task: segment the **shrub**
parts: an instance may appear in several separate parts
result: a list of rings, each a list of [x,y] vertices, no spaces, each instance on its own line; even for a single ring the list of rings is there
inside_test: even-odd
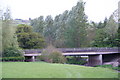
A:
[[[67,63],[70,64],[76,64],[81,65],[85,65],[87,62],[85,58],[82,58],[78,56],[78,57],[71,56],[67,56],[66,60],[67,58]]]
[[[4,50],[2,56],[3,57],[18,57],[23,56],[22,52],[18,49],[14,47],[10,47],[5,49]]]
[[[44,50],[43,51],[41,54],[41,56],[39,56],[39,58],[42,62],[43,61],[51,63],[65,63],[66,62],[66,58],[63,56],[61,52],[56,49],[52,46],[49,46]]]
[[[0,61],[23,61],[24,59],[24,57],[22,53],[23,53],[22,50],[19,49],[14,47],[8,47],[10,48],[5,48],[2,54],[2,57],[4,58],[0,58]]]
[[[23,57],[2,57],[4,58],[0,58],[0,61],[24,61],[26,59]]]
[[[65,61],[66,61],[64,56],[59,52],[52,52],[50,55],[50,59],[51,59],[53,63],[65,63]]]

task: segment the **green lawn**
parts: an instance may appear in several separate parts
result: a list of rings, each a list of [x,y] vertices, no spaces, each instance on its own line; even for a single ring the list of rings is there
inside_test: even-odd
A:
[[[5,78],[116,78],[118,77],[118,73],[117,72],[110,69],[105,68],[93,67],[87,67],[75,65],[61,64],[53,64],[41,62],[3,62],[2,67],[3,65],[3,67],[2,71],[3,69],[2,77]]]

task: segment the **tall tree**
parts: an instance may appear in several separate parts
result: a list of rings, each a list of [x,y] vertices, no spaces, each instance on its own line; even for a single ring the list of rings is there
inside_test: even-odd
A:
[[[57,47],[80,47],[84,45],[83,43],[85,42],[82,42],[86,40],[87,33],[86,35],[87,18],[87,16],[85,15],[84,8],[85,3],[83,1],[79,1],[76,6],[73,7],[72,10],[68,11],[67,10],[62,14],[57,15],[53,21],[52,17],[50,15],[46,17],[45,22],[44,20],[43,34],[46,39],[47,43],[50,44],[51,44]],[[31,20],[31,25],[35,25],[36,26],[41,24],[37,24],[40,22],[38,21],[40,20],[36,19],[32,21]],[[40,28],[36,28],[36,31],[41,32],[39,31],[40,29]],[[34,28],[35,30],[35,27]]]
[[[64,11],[64,13],[59,15],[55,17],[54,22],[54,26],[56,26],[56,35],[55,46],[58,47],[65,47],[65,38],[64,33],[66,29],[67,20],[69,15],[69,13],[66,9],[66,11]]]
[[[43,34],[43,29],[45,25],[44,18],[45,17],[41,16],[35,19],[31,20],[31,26],[33,26],[33,30],[36,32],[41,33],[39,34]]]
[[[2,51],[2,9],[0,9],[0,57],[2,57],[2,53],[1,55]]]
[[[43,34],[45,37],[48,44],[52,44],[54,41],[55,35],[55,31],[53,25],[53,19],[51,15],[48,15],[45,20],[45,27],[43,29]]]
[[[3,49],[10,47],[18,47],[16,35],[14,34],[16,29],[15,25],[13,23],[12,25],[12,20],[10,14],[10,10],[11,9],[7,8],[5,13],[3,14],[2,19],[2,41],[3,45],[2,43]]]
[[[86,33],[87,31],[86,40],[86,47],[91,47],[91,45],[95,37],[96,33],[97,26],[98,24],[92,21],[92,22],[87,24],[87,26]]]
[[[17,38],[17,36],[15,35],[16,27],[17,26],[12,23],[12,19],[10,14],[10,10],[8,7],[2,17],[2,48],[3,52],[2,53],[2,57],[19,57],[23,58],[23,54],[22,54],[20,49],[18,45]]]
[[[66,43],[67,47],[80,47],[84,46],[84,43],[86,35],[86,27],[87,23],[86,25],[87,21],[87,18],[84,12],[84,4],[86,3],[82,2],[78,2],[76,6],[72,8],[73,9],[69,12],[69,16],[67,24],[67,28],[65,33],[66,37]]]
[[[118,24],[114,19],[113,15],[111,15],[107,24],[105,28],[106,33],[112,36],[114,36],[117,32],[118,28]]]

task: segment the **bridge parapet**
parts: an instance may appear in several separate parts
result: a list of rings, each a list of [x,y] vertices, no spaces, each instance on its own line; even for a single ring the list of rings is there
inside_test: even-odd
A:
[[[107,47],[101,48],[93,47],[91,48],[57,48],[58,50],[64,53],[73,52],[119,52],[120,48],[116,47],[112,48]],[[39,53],[40,53],[45,49],[26,49],[24,50],[25,54]]]
[[[60,51],[65,52],[107,52],[114,51],[118,51],[120,49],[118,47],[110,48],[106,47],[102,48],[93,47],[91,48],[58,48]]]

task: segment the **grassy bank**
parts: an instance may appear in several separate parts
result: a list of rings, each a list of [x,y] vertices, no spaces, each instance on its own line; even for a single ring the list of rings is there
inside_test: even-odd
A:
[[[75,65],[61,64],[53,64],[41,62],[3,62],[2,67],[3,65],[3,67],[2,71],[3,69],[2,77],[5,78],[116,78],[118,77],[118,73],[117,72],[110,69],[105,68],[93,67],[87,67]]]

